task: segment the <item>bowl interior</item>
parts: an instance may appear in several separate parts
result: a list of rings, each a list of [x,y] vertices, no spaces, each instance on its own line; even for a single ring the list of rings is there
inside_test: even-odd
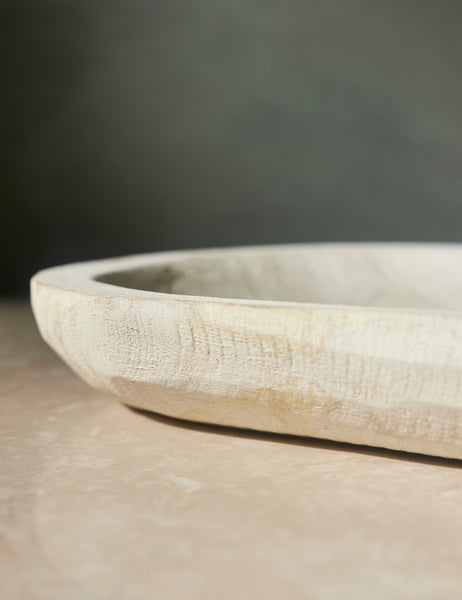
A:
[[[324,245],[235,249],[226,251],[198,251],[183,255],[179,254],[163,263],[106,273],[97,277],[98,281],[124,287],[149,291],[223,298],[300,302],[327,304],[458,310],[462,310],[462,271],[460,267],[462,256],[460,247],[456,245],[370,244],[330,244]]]

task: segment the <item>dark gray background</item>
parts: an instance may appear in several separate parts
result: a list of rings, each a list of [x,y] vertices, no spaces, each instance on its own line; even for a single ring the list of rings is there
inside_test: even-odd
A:
[[[2,84],[0,287],[3,294],[25,291],[28,278],[36,268],[69,261],[171,248],[319,240],[462,240],[462,35],[462,3],[442,0],[324,0],[314,1],[164,0],[10,0],[1,2],[0,29]]]

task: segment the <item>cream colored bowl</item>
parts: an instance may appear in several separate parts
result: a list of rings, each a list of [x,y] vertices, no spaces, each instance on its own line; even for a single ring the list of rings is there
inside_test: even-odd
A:
[[[81,377],[94,387],[113,393],[129,405],[183,419],[349,442],[462,459],[462,247],[458,245],[418,244],[309,244],[168,252],[73,264],[40,271],[32,280],[32,305],[42,336]]]

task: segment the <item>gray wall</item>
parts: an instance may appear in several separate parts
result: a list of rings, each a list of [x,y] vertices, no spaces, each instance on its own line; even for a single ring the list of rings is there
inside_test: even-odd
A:
[[[27,277],[38,267],[66,261],[167,248],[319,240],[462,240],[462,35],[462,3],[443,0],[323,0],[315,1],[153,0],[9,0],[1,4],[0,33],[4,79],[1,101],[4,134],[1,140],[1,287],[3,292],[24,290]]]

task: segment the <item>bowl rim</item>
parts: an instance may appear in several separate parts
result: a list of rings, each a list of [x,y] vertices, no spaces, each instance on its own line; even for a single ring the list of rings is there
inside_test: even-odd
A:
[[[150,266],[167,266],[192,257],[222,256],[249,253],[266,254],[314,248],[334,248],[339,252],[351,250],[365,250],[402,251],[432,249],[438,250],[449,249],[462,252],[462,244],[455,242],[310,242],[306,243],[268,244],[201,248],[160,251],[69,263],[43,269],[39,271],[32,277],[30,282],[32,295],[37,287],[42,287],[90,296],[98,296],[110,299],[141,299],[153,301],[170,301],[192,303],[206,303],[288,309],[320,309],[376,312],[383,313],[396,312],[427,315],[443,315],[462,318],[462,310],[431,308],[418,308],[370,306],[358,304],[316,303],[306,302],[234,298],[184,294],[143,290],[102,281],[98,279],[122,271],[128,271]]]

